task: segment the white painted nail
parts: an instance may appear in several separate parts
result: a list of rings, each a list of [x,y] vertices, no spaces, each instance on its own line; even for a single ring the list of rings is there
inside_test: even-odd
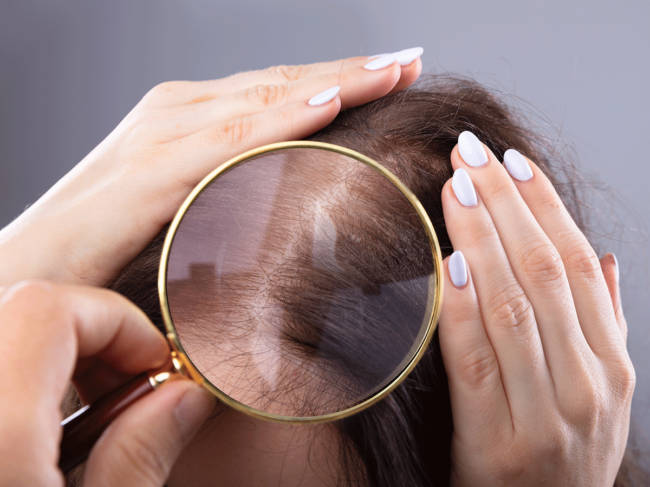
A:
[[[478,202],[476,191],[469,175],[463,168],[459,168],[454,173],[452,180],[452,188],[457,198],[462,205],[468,207],[476,206]]]
[[[611,253],[614,259],[615,263],[615,270],[616,280],[617,284],[620,284],[620,275],[619,264],[616,255],[613,253]]]
[[[414,48],[407,49],[397,52],[397,62],[402,66],[406,66],[411,64],[423,54],[423,47],[416,47]]]
[[[448,262],[449,271],[452,282],[456,287],[462,287],[466,285],[468,280],[466,258],[465,260],[464,256],[461,251],[455,251],[451,256]]]
[[[313,106],[319,106],[324,104],[334,99],[338,94],[340,90],[340,86],[337,86],[326,90],[316,95],[309,100],[308,105]]]
[[[513,149],[508,149],[504,155],[504,165],[512,177],[518,180],[523,181],[530,180],[533,176],[533,172],[527,160],[517,151]]]
[[[397,53],[390,53],[392,54],[387,54],[371,61],[364,66],[365,69],[372,70],[379,70],[391,65],[395,62],[397,57]]]
[[[483,145],[475,135],[468,131],[463,131],[458,138],[458,143],[460,155],[467,164],[473,167],[478,167],[488,163],[488,157]]]

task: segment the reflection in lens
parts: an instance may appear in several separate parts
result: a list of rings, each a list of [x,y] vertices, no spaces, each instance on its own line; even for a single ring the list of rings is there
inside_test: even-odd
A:
[[[232,398],[259,411],[282,416],[303,417],[319,416],[345,410],[364,401],[392,382],[411,361],[428,329],[434,295],[434,264],[430,240],[413,205],[389,180],[368,166],[348,156],[320,149],[294,148],[265,153],[241,163],[211,182],[190,206],[178,228],[170,253],[167,274],[167,293],[171,315],[181,343],[194,365],[214,386]]]

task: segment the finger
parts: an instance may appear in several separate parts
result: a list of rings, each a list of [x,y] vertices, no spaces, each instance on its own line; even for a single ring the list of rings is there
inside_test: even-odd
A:
[[[0,350],[8,361],[28,375],[35,378],[34,382],[49,391],[55,383],[62,393],[71,375],[78,357],[96,356],[120,371],[129,374],[138,373],[153,367],[160,366],[168,359],[168,347],[165,340],[143,312],[130,302],[116,293],[95,288],[66,286],[46,282],[32,281],[18,284],[8,289],[0,302],[0,318],[5,336],[12,342],[12,347],[0,342]],[[25,390],[22,383],[18,383],[16,392]]]
[[[459,138],[459,144],[452,152],[452,167],[457,168],[462,167],[467,170],[493,222],[515,277],[523,290],[533,309],[547,364],[556,385],[571,389],[575,388],[575,375],[567,375],[565,371],[585,366],[585,358],[592,355],[581,329],[571,295],[571,291],[559,253],[538,223],[519,193],[507,171],[487,148],[471,132],[464,132]],[[485,165],[471,165],[486,159]]]
[[[162,108],[188,104],[203,103],[239,91],[259,85],[273,85],[282,84],[324,74],[339,72],[349,64],[357,66],[363,65],[359,58],[349,58],[335,61],[317,63],[306,65],[279,65],[260,70],[245,71],[224,78],[218,79],[195,81],[170,81],[159,84],[150,90],[141,102],[149,106]]]
[[[539,413],[545,400],[537,400],[531,405],[531,397],[546,398],[552,396],[553,390],[532,308],[513,274],[493,223],[481,200],[477,198],[470,178],[463,169],[457,169],[452,179],[443,186],[442,199],[445,223],[453,248],[461,248],[472,269],[472,280],[475,286],[482,318],[488,337],[496,354],[507,399],[514,419],[530,419]]]
[[[624,351],[625,348],[616,319],[598,257],[584,235],[567,210],[552,184],[539,168],[529,160],[522,157],[515,151],[508,151],[505,157],[506,165],[519,192],[539,224],[559,252],[568,279],[578,318],[587,342],[597,356]],[[518,171],[522,171],[520,177],[525,180],[517,179]]]
[[[309,100],[316,95],[332,87],[340,86],[340,96],[343,109],[367,103],[390,93],[400,80],[400,66],[396,62],[380,70],[371,71],[358,67],[351,68],[339,73],[332,73],[305,78],[281,84],[256,85],[207,101],[163,110],[160,119],[169,125],[164,132],[169,135],[169,141],[188,135],[212,125],[220,123],[284,106],[298,101]],[[413,64],[412,70],[417,69],[417,65]]]
[[[419,56],[422,54],[423,50],[420,48],[415,48],[404,51],[403,52],[411,51],[411,54],[405,58],[398,58],[398,62],[401,67],[401,75],[397,83],[390,93],[394,93],[402,90],[409,86],[417,80],[422,70],[422,62]],[[412,61],[415,53],[419,53],[417,57]]]
[[[497,358],[484,327],[476,293],[465,258],[460,251],[456,251],[450,258],[445,259],[445,275],[443,307],[441,312],[438,331],[442,356],[449,381],[449,386],[455,435],[462,442],[473,444],[481,444],[497,435],[507,434],[512,428],[512,420],[502,381]]]
[[[377,64],[368,66],[371,62],[382,56],[372,56],[368,57],[357,57],[303,66],[283,66],[271,68],[267,70],[244,73],[227,78],[228,82],[219,85],[228,87],[226,92],[230,93],[259,84],[278,84],[314,76],[333,73],[340,73],[345,69],[362,67],[369,70],[377,70]],[[423,53],[423,48],[417,47],[391,53],[401,68],[401,77],[393,92],[406,87],[416,80],[422,68],[420,58]],[[388,66],[393,63],[379,62],[379,66]],[[259,78],[261,73],[263,77]]]
[[[92,450],[87,463],[85,472],[84,485],[90,487],[123,485],[152,486],[161,487],[167,478],[178,456],[210,414],[214,407],[215,401],[197,385],[189,381],[176,381],[164,386],[140,400],[119,416],[103,434]]]
[[[621,302],[620,287],[620,274],[618,262],[614,254],[613,253],[609,253],[600,259],[601,266],[615,312],[617,322],[625,343],[627,341],[628,329]]]
[[[176,189],[180,184],[191,189],[208,173],[220,164],[247,151],[270,143],[301,139],[327,125],[335,118],[341,108],[341,99],[336,95],[333,99],[317,106],[310,106],[306,100],[294,103],[278,108],[216,124],[179,141],[177,149],[179,165],[173,168],[173,178],[169,183]],[[174,211],[182,201],[174,201],[169,204],[170,211]],[[166,197],[170,194],[179,193],[163,191],[160,196]],[[192,154],[191,159],[186,154]],[[184,197],[183,193],[177,196]]]
[[[260,85],[279,85],[324,75],[337,75],[346,70],[360,70],[371,62],[373,58],[363,57],[354,57],[332,61],[304,65],[283,65],[270,67],[265,69],[242,72],[222,79],[199,81],[173,81],[160,84],[150,91],[143,101],[150,105],[160,107],[187,104],[200,103],[211,100]],[[421,67],[415,62],[423,52],[420,51],[418,56],[412,59],[407,56],[400,60],[403,65],[403,72],[406,79],[416,80],[417,76],[413,76]],[[397,52],[394,57],[397,61]],[[403,84],[402,88],[409,85]]]
[[[60,413],[59,406],[74,368],[77,356],[101,355],[118,370],[131,374],[164,364],[169,352],[165,340],[140,310],[124,298],[115,293],[100,289],[58,285],[46,282],[24,282],[8,288],[0,301],[0,322],[4,339],[0,343],[0,355],[10,370],[21,372],[4,375],[3,380],[3,396],[13,400],[0,402],[1,437],[21,437],[15,456],[25,455],[28,465],[36,458],[55,468],[58,455],[60,428]]]
[[[97,357],[118,371],[128,374],[134,374],[163,365],[168,358],[169,350],[165,340],[143,312],[125,298],[113,292],[96,288],[67,286],[35,281],[18,284],[8,289],[0,302],[0,319],[6,337],[12,342],[12,347],[0,342],[0,350],[6,359],[27,376],[34,377],[35,390],[38,396],[47,395],[57,398],[57,391],[62,394],[72,374],[78,357]],[[14,392],[23,391],[23,395],[29,391],[20,380]]]

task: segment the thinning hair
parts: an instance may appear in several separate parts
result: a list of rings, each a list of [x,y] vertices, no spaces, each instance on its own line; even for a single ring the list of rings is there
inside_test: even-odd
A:
[[[489,90],[472,80],[448,75],[426,75],[414,86],[364,105],[340,112],[335,121],[308,139],[337,144],[357,151],[383,164],[403,181],[419,198],[434,225],[444,257],[454,252],[444,223],[441,199],[441,188],[453,174],[450,155],[460,133],[468,129],[478,136],[501,161],[506,149],[515,149],[536,162],[553,183],[571,215],[582,230],[587,231],[574,166],[566,155],[557,151],[554,142],[549,140],[507,103]],[[333,424],[340,437],[339,459],[347,471],[345,485],[404,486],[449,485],[451,463],[450,450],[453,427],[447,379],[436,336],[420,363],[398,388],[383,400],[368,409]],[[158,327],[163,328],[157,293],[157,273],[164,235],[164,231],[109,286],[139,305]],[[303,285],[314,277],[314,272],[298,255],[290,264],[293,273],[298,267],[298,278],[281,280],[282,285],[269,290],[291,319],[303,322],[312,318],[309,314],[318,298]],[[636,464],[633,453],[626,455],[615,484],[619,487],[650,484],[650,476]],[[366,258],[364,275],[377,275],[381,259]],[[389,225],[398,225],[400,209],[395,207],[396,216]],[[409,239],[402,239],[399,245],[409,245]],[[293,328],[304,334],[305,327]]]

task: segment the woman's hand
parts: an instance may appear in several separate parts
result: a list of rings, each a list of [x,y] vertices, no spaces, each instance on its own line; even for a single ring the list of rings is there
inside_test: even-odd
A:
[[[181,81],[164,83],[153,88],[109,136],[35,204],[0,233],[0,286],[31,278],[43,278],[72,283],[103,285],[140,253],[171,219],[184,199],[199,181],[222,163],[248,150],[271,143],[304,138],[330,123],[341,109],[363,104],[408,86],[421,72],[420,48],[373,60],[364,57],[300,66],[279,66],[259,71],[245,72],[219,80],[196,82]],[[308,104],[312,97],[340,85],[340,95],[319,98],[320,104]]]
[[[163,337],[139,309],[122,297],[112,292],[86,287],[73,287],[41,281],[21,283],[7,289],[0,288],[0,353],[4,366],[0,399],[0,485],[63,485],[63,477],[57,465],[61,438],[60,405],[70,379],[74,377],[78,387],[91,396],[105,392],[86,385],[96,383],[101,372],[111,369],[125,375],[132,375],[163,365],[170,355]],[[191,381],[178,381],[167,384],[140,400],[117,418],[104,433],[91,452],[86,469],[84,486],[119,485],[158,486],[164,483],[176,458],[213,409],[214,400]]]
[[[626,444],[635,373],[626,349],[627,326],[620,306],[617,263],[611,253],[600,261],[584,235],[575,224],[548,179],[537,166],[514,151],[507,151],[504,166],[472,134],[465,132],[451,155],[455,177],[445,186],[442,196],[446,225],[456,253],[447,259],[444,301],[439,330],[441,347],[450,387],[454,425],[452,445],[452,485],[511,486],[613,486]]]

